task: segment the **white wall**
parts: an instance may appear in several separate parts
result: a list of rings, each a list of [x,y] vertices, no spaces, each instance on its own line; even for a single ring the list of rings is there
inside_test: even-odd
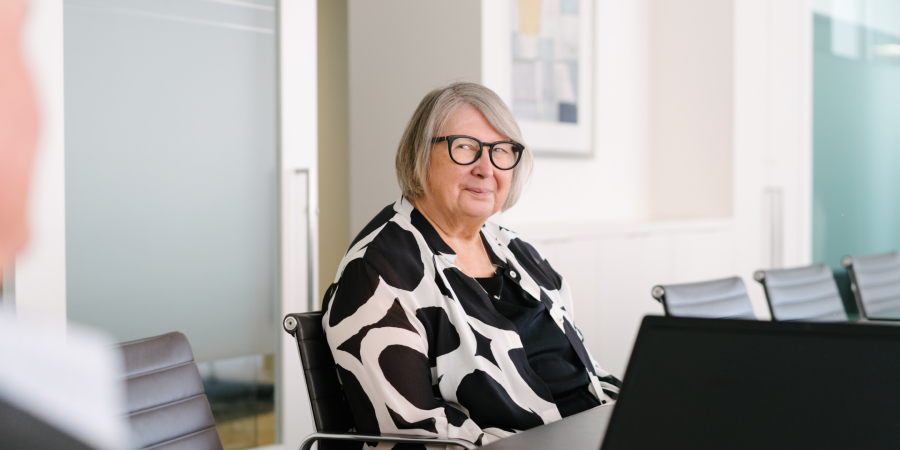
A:
[[[594,78],[594,105],[593,156],[588,158],[570,157],[536,157],[532,182],[518,204],[503,215],[503,221],[515,227],[536,224],[564,224],[639,220],[650,218],[649,178],[650,128],[650,0],[599,0],[595,3]],[[496,80],[488,73],[482,75],[487,86],[502,91],[505,80]],[[485,17],[484,21],[499,21],[504,17]]]
[[[733,27],[732,2],[719,0],[688,0],[668,1],[652,1],[651,16],[651,138],[650,175],[652,216],[657,219],[671,219],[709,217],[730,217],[732,213],[732,157]]]

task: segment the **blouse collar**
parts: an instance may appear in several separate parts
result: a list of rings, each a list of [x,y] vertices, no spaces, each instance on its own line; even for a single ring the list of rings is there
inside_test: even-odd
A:
[[[410,222],[421,234],[432,253],[449,257],[451,261],[455,261],[456,253],[442,238],[434,227],[405,197],[401,196],[399,200],[394,204],[395,211],[408,218]],[[504,269],[507,267],[507,262],[497,254],[499,243],[495,237],[489,233],[485,233],[487,227],[484,224],[480,233],[485,245],[489,257],[492,263]]]

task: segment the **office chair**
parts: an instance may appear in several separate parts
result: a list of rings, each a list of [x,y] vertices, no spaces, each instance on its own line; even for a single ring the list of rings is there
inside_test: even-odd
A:
[[[663,285],[653,286],[651,293],[654,299],[661,302],[667,316],[683,317],[758,320],[753,312],[751,303],[743,280],[739,276],[721,279],[691,283]]]
[[[158,336],[117,344],[124,360],[127,416],[132,429],[132,444],[134,448],[143,449],[149,448],[171,450],[182,449],[219,450],[223,449],[199,373],[187,338],[182,333],[174,332]]]
[[[828,265],[821,263],[814,265],[796,268],[759,271],[755,272],[754,277],[764,288],[773,321],[847,322],[848,318],[832,272]]]
[[[846,256],[842,259],[842,263],[847,269],[851,282],[851,286],[861,317],[876,320],[900,320],[900,257],[897,252],[890,252],[881,254],[858,256]]]
[[[395,435],[373,435],[350,432],[356,425],[349,405],[344,395],[337,373],[336,364],[330,351],[322,325],[322,311],[315,312],[287,314],[283,321],[284,330],[296,339],[300,358],[303,366],[316,432],[306,437],[299,447],[300,450],[310,450],[313,444],[319,440],[319,450],[349,449],[353,443],[372,442],[382,442],[433,445],[446,445],[462,447],[468,450],[477,448],[474,444],[461,439],[435,438]]]

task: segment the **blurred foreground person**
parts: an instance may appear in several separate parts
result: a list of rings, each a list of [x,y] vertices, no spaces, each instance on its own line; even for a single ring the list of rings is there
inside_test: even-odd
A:
[[[20,36],[27,8],[25,0],[1,0],[0,5],[0,275],[12,261],[17,251],[24,247],[28,237],[26,209],[31,170],[38,133],[38,113],[31,83],[21,52]]]
[[[49,324],[37,318],[14,317],[0,313],[0,449],[127,449],[128,429],[120,415],[122,410],[121,361],[104,336],[70,325]],[[3,275],[28,240],[27,211],[30,177],[38,135],[38,114],[34,93],[21,51],[21,34],[27,8],[26,0],[0,0],[0,289]]]

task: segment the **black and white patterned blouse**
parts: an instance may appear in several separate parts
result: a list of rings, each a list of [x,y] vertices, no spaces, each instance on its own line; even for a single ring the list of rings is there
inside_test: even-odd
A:
[[[456,254],[443,240],[424,216],[403,197],[383,210],[359,233],[339,266],[335,282],[326,290],[323,324],[359,432],[402,434],[456,438],[484,444],[561,418],[547,386],[529,366],[519,335],[511,322],[494,309],[484,289],[455,265]],[[481,230],[491,261],[502,268],[532,298],[543,303],[584,364],[591,381],[590,390],[602,404],[617,397],[619,381],[600,368],[583,345],[581,333],[574,327],[572,298],[568,285],[539,253],[515,233],[488,222]]]

